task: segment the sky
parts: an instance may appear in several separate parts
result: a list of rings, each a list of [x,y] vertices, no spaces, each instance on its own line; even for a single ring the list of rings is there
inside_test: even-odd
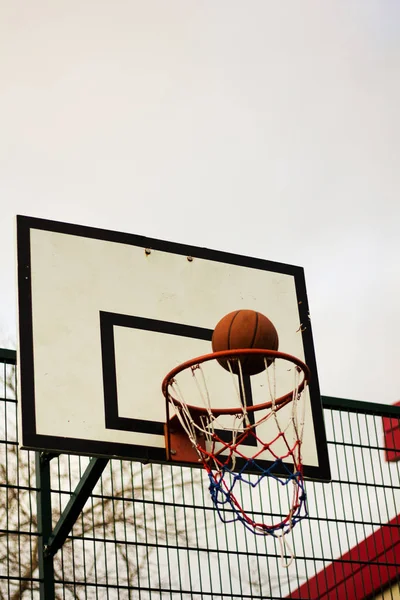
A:
[[[0,2],[0,252],[2,268],[0,291],[0,347],[16,347],[15,214],[21,214],[133,233],[302,266],[305,272],[322,394],[390,404],[400,398],[397,360],[400,342],[399,192],[400,188],[400,4],[395,0],[310,0],[279,2],[267,0],[146,0],[23,1]]]

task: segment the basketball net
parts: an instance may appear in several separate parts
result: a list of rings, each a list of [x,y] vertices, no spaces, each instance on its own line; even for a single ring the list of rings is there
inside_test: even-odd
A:
[[[212,354],[194,359],[175,369],[164,379],[163,390],[173,414],[167,421],[178,423],[188,437],[197,457],[207,473],[211,498],[222,522],[240,521],[250,531],[256,535],[275,537],[279,540],[283,565],[287,567],[292,563],[294,554],[285,537],[297,523],[308,515],[304,484],[301,448],[303,439],[305,416],[305,404],[304,393],[309,377],[309,370],[301,361],[283,353],[257,350],[264,355],[265,370],[258,377],[264,377],[263,387],[267,396],[265,403],[252,406],[249,402],[251,397],[240,360],[256,350],[239,350]],[[206,367],[210,360],[229,354],[228,364],[236,403],[235,409],[216,409]],[[292,391],[277,398],[276,362],[283,361],[286,371],[290,370],[292,378]],[[271,513],[267,522],[261,511],[261,483],[268,478],[270,482]],[[252,490],[260,488],[259,498],[252,497]],[[284,563],[285,545],[291,559]],[[275,495],[271,495],[271,483],[276,484]],[[231,360],[235,360],[235,375],[231,366]],[[191,381],[191,388],[188,392],[188,373]],[[271,510],[276,506],[279,513],[274,515]],[[283,502],[287,507],[286,512],[282,507]],[[179,381],[186,374],[185,382]],[[187,402],[188,393],[192,403]]]

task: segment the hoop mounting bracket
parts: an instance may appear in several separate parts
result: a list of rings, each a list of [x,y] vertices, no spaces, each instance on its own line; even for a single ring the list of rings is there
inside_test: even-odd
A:
[[[197,462],[201,463],[199,456],[187,433],[182,426],[177,416],[173,415],[164,426],[165,446],[166,448],[167,460],[173,462],[195,463]],[[197,441],[201,446],[205,445],[205,436],[198,434]]]

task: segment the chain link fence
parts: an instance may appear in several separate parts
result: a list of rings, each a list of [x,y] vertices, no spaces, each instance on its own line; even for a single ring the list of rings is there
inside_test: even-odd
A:
[[[207,479],[202,470],[110,460],[63,545],[54,558],[54,597],[58,599],[224,600],[229,599],[322,598],[326,599],[399,598],[400,562],[399,512],[400,508],[399,458],[400,447],[398,434],[400,408],[324,398],[324,411],[333,481],[327,485],[307,481],[309,516],[292,531],[290,543],[296,557],[289,568],[284,568],[279,544],[275,538],[254,536],[238,523],[224,524],[219,521],[209,496]],[[40,533],[37,518],[37,453],[18,449],[15,352],[0,350],[0,599],[47,599],[40,582]],[[50,486],[52,523],[55,527],[90,461],[88,457],[61,455],[50,457]],[[254,501],[260,513],[279,514],[282,507],[275,505],[270,483],[253,489]]]

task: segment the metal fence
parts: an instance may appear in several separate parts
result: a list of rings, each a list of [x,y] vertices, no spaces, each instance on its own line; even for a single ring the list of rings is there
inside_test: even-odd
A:
[[[328,398],[323,399],[333,483],[325,484],[307,482],[307,491],[310,517],[293,529],[291,543],[296,557],[289,569],[283,567],[279,543],[273,537],[256,537],[238,524],[221,524],[209,499],[206,480],[201,470],[114,460],[104,462],[102,475],[62,546],[52,560],[52,570],[46,570],[46,553],[42,554],[46,523],[42,511],[50,511],[51,529],[55,528],[90,462],[89,458],[69,455],[51,456],[18,450],[14,351],[1,350],[0,355],[0,599],[46,599],[52,597],[66,599],[83,599],[202,600],[300,598],[382,598],[396,598],[400,573],[400,547],[398,515],[400,508],[399,462],[387,458],[395,458],[396,428],[399,424],[400,408]],[[281,512],[270,500],[274,497],[269,484],[253,491],[260,513]],[[43,464],[48,465],[48,480],[38,473]],[[390,430],[394,443],[385,438],[384,428]],[[50,505],[45,503],[46,484]]]

